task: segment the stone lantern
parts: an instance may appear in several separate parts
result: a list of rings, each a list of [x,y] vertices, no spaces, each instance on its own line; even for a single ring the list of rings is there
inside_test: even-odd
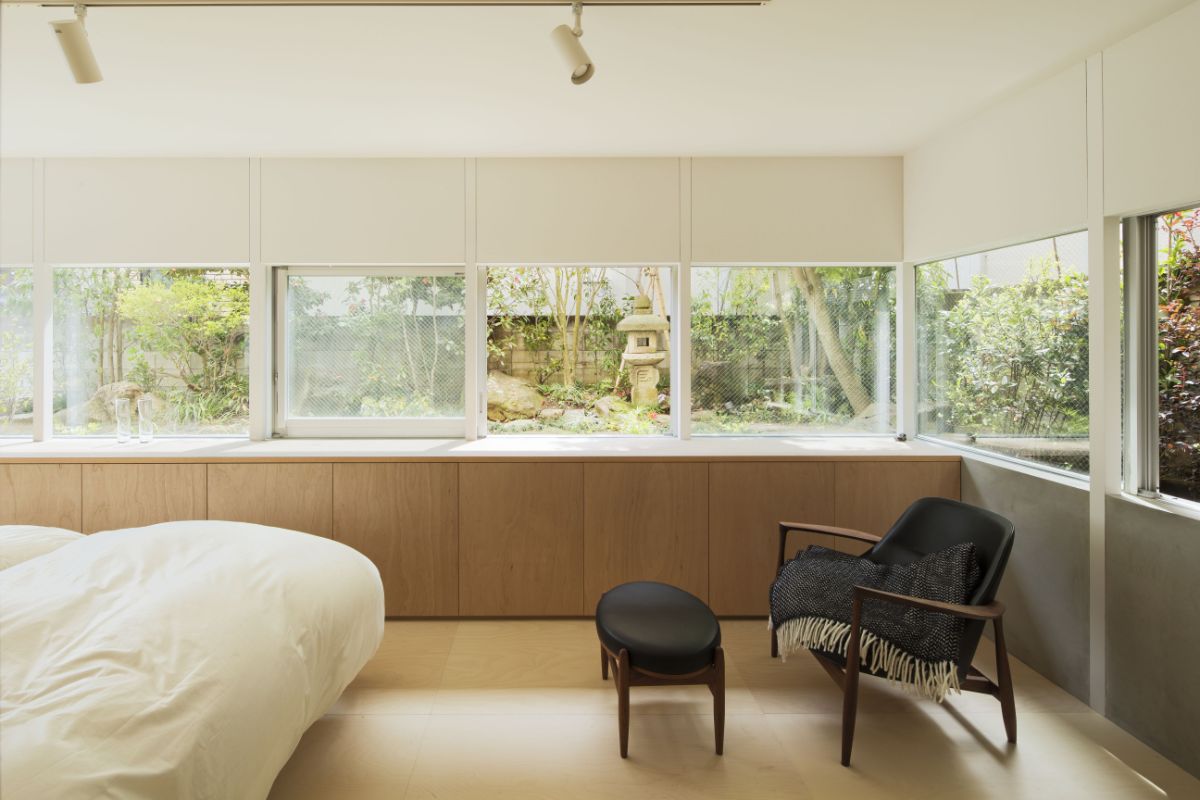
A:
[[[669,330],[668,320],[651,312],[651,300],[645,295],[640,295],[634,300],[634,313],[618,322],[617,330],[627,334],[627,344],[621,359],[630,369],[631,401],[635,407],[657,406],[659,373],[658,366],[667,358],[667,353],[659,349],[659,332]]]

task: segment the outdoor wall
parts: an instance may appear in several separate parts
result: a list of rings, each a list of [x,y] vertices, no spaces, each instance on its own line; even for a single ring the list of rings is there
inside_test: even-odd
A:
[[[919,262],[1014,244],[1078,230],[1087,227],[1086,84],[1084,64],[1080,63],[1025,90],[948,129],[904,157],[904,259]]]
[[[1105,172],[1104,208],[1107,215],[1123,215],[1166,210],[1200,203],[1200,161],[1194,148],[1200,125],[1200,104],[1195,93],[1194,76],[1200,73],[1200,47],[1195,43],[1200,26],[1200,2],[1194,2],[1172,15],[1103,51]]]
[[[1083,487],[1066,485],[970,457],[963,457],[961,487],[963,501],[985,507],[1010,519],[1016,527],[1014,550],[998,597],[1008,608],[1005,619],[1007,644],[1014,655],[1086,703],[1089,695],[1089,628],[1088,491]]]
[[[1106,538],[1108,713],[1111,718],[1196,775],[1200,773],[1200,685],[1196,680],[1196,665],[1200,663],[1200,638],[1196,632],[1196,620],[1200,618],[1200,594],[1197,590],[1197,567],[1200,563],[1200,521],[1117,497],[1107,498]]]

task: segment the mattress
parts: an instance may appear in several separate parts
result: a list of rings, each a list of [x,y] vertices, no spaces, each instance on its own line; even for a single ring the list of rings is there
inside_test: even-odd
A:
[[[308,534],[242,523],[195,520],[94,534],[0,572],[0,794],[5,800],[93,798],[264,798],[305,730],[328,709],[379,646],[383,631],[383,594],[379,574],[369,560],[344,545]]]

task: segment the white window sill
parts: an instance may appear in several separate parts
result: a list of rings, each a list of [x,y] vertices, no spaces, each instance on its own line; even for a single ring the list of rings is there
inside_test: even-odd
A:
[[[490,437],[475,441],[459,439],[281,439],[255,442],[241,439],[161,438],[143,445],[136,442],[121,444],[106,438],[60,438],[45,442],[22,440],[0,440],[0,461],[159,461],[176,460],[211,461],[236,460],[391,460],[543,459],[628,458],[738,459],[773,458],[828,460],[841,458],[930,459],[958,460],[955,450],[928,442],[900,442],[891,437],[801,438],[700,438],[686,441],[667,437],[626,438],[546,437]]]
[[[1200,504],[1186,500],[1168,497],[1160,497],[1150,498],[1126,492],[1110,493],[1109,496],[1131,504],[1193,519],[1200,520]]]

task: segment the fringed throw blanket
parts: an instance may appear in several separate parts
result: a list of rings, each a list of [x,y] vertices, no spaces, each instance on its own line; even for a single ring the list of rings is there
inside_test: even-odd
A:
[[[906,565],[887,565],[817,546],[810,546],[780,568],[770,594],[771,618],[782,656],[810,648],[845,657],[850,636],[853,587],[860,585],[894,593],[953,603],[966,603],[979,580],[980,572],[973,544],[967,543],[943,550]],[[870,598],[862,605],[860,655],[864,668],[913,688],[919,694],[941,703],[948,691],[960,692],[957,663],[964,622],[963,618]]]

